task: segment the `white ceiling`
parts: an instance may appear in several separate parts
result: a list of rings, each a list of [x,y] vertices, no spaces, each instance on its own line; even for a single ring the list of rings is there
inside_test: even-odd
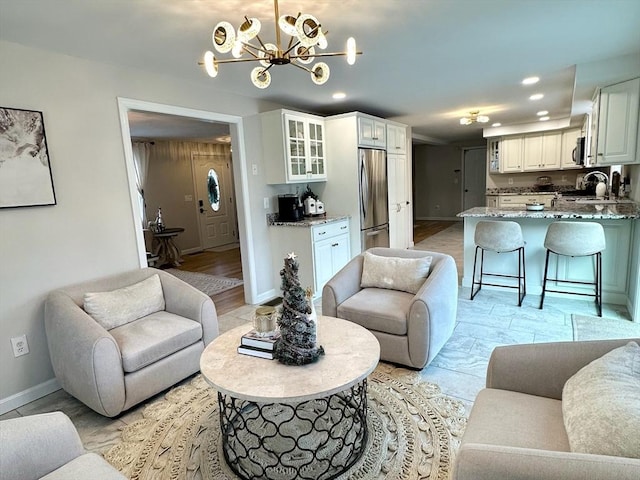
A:
[[[329,51],[343,50],[347,37],[354,36],[363,54],[352,67],[341,57],[325,60],[331,68],[331,79],[324,86],[314,86],[307,73],[290,66],[273,67],[271,87],[260,91],[251,84],[248,74],[255,64],[221,65],[218,77],[211,80],[198,64],[205,50],[211,49],[211,32],[217,21],[226,20],[237,26],[245,15],[259,17],[263,24],[262,39],[273,43],[273,1],[215,0],[55,0],[0,0],[0,39],[113,64],[121,64],[208,84],[212,90],[223,90],[278,103],[306,111],[329,114],[358,110],[410,124],[416,137],[441,143],[482,137],[482,126],[459,126],[458,117],[476,108],[504,125],[521,125],[537,122],[536,111],[549,110],[552,121],[579,121],[578,115],[587,112],[594,88],[640,75],[640,0],[350,0],[280,1],[280,14],[312,13],[328,33]],[[528,75],[538,75],[542,80],[534,87],[524,87],[519,82]],[[529,94],[542,91],[546,98],[537,102],[528,101]],[[332,100],[331,93],[344,90],[348,97],[341,101]]]

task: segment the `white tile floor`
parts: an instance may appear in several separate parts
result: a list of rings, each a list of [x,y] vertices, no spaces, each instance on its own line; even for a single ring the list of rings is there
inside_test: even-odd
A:
[[[531,296],[526,297],[522,307],[518,307],[515,292],[511,290],[482,290],[473,301],[469,301],[469,290],[463,287],[459,294],[457,323],[453,335],[430,365],[420,372],[423,379],[439,385],[444,393],[462,400],[469,410],[479,390],[483,388],[489,357],[494,346],[509,344],[573,340],[571,313],[595,316],[595,307],[592,301],[580,299],[548,297],[543,311],[538,309],[539,297]],[[68,414],[78,429],[86,448],[91,451],[103,452],[119,440],[120,428],[141,417],[140,406],[114,419],[102,417],[61,390],[19,408],[0,417],[1,419],[59,410]],[[253,306],[247,305],[220,317],[221,328],[226,330],[250,321],[254,310]],[[629,317],[623,306],[603,305],[603,316],[627,321]]]

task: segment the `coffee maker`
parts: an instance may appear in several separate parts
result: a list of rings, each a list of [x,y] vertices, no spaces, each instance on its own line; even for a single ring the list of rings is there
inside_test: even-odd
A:
[[[296,222],[302,220],[303,216],[303,210],[299,204],[299,196],[293,194],[278,195],[278,220],[284,222]]]

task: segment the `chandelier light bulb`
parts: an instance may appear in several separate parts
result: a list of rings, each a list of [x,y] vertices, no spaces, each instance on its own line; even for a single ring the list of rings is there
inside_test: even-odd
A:
[[[327,48],[328,44],[325,33],[320,30],[319,31],[319,35],[317,44],[318,48],[322,49],[323,50]]]
[[[251,18],[247,20],[238,28],[237,37],[244,42],[247,42],[256,37],[260,31],[261,27],[260,21],[256,18]]]
[[[221,21],[215,27],[212,35],[212,39],[214,46],[219,53],[228,53],[233,47],[236,37],[234,28],[229,22]]]
[[[489,117],[484,115],[481,115],[477,116],[477,122],[483,123],[487,123],[489,121]]]
[[[207,51],[204,56],[204,65],[208,75],[213,78],[217,76],[218,72],[218,66],[213,52]]]
[[[255,67],[252,71],[250,77],[253,84],[258,88],[262,89],[266,89],[270,85],[271,81],[271,77],[270,72],[266,71],[264,67]]]
[[[315,55],[315,50],[313,46],[308,48],[300,45],[295,49],[295,55],[298,55],[297,61],[302,64],[310,64],[313,60],[313,55]]]
[[[290,36],[297,37],[297,31],[295,26],[297,18],[289,15],[283,15],[278,19],[278,24],[281,30],[286,34]]]
[[[315,84],[320,85],[326,83],[330,75],[330,71],[329,67],[326,63],[322,62],[318,62],[312,67],[311,72],[311,76],[312,80]]]
[[[244,51],[244,47],[243,42],[239,40],[241,39],[236,39],[236,40],[233,47],[231,51],[233,57],[236,58],[241,58],[242,55]]]
[[[260,64],[264,67],[268,67],[270,64],[269,59],[269,55],[274,56],[277,52],[277,48],[274,44],[268,43],[264,45],[264,49],[268,52],[268,54],[261,50],[257,53],[260,59]]]
[[[356,42],[354,38],[350,37],[347,41],[347,47],[346,45],[347,55],[347,63],[352,66],[355,62],[356,58]]]

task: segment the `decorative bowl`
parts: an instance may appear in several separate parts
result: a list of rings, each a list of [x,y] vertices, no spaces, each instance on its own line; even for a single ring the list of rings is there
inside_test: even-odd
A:
[[[527,203],[526,205],[526,209],[529,211],[540,211],[544,210],[544,204],[538,203]]]

